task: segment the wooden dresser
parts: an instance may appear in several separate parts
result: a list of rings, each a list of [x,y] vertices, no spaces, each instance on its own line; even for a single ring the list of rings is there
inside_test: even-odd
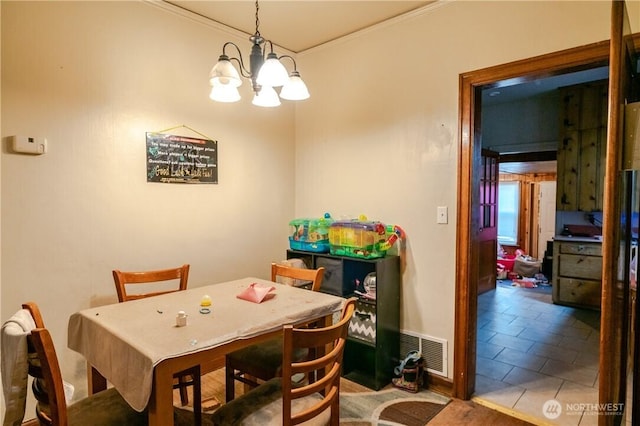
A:
[[[553,288],[553,303],[600,310],[602,262],[601,242],[594,238],[581,238],[563,239],[559,236],[554,243],[553,276],[552,280]]]

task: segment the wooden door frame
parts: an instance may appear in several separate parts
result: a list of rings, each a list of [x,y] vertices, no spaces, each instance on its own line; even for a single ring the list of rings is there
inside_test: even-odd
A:
[[[627,379],[629,324],[629,278],[625,269],[624,277],[620,277],[620,262],[623,261],[627,268],[630,260],[628,250],[630,237],[625,237],[621,229],[620,221],[623,203],[629,202],[628,195],[624,195],[626,177],[621,174],[622,168],[624,105],[630,99],[632,73],[627,68],[629,58],[637,59],[638,46],[634,44],[626,9],[626,1],[613,1],[611,17],[611,35],[608,110],[606,169],[603,202],[603,214],[602,275],[602,296],[601,307],[599,400],[599,404],[622,404],[623,408],[627,401]],[[598,425],[613,425],[622,423],[624,411],[631,414],[631,410],[610,407],[607,412],[599,417]],[[632,395],[632,407],[638,399],[638,395]],[[638,419],[632,418],[632,423],[636,424]],[[621,250],[622,242],[626,248]]]
[[[608,65],[610,44],[607,40],[588,45],[461,74],[459,80],[459,153],[458,164],[457,231],[456,268],[454,351],[453,396],[462,399],[468,399],[472,396],[475,386],[476,359],[477,291],[478,268],[477,261],[477,246],[478,212],[473,209],[478,203],[476,191],[478,179],[478,168],[481,146],[480,123],[475,123],[480,107],[480,91],[485,88],[495,87],[534,80],[555,75]],[[640,38],[636,37],[635,42],[639,44]]]

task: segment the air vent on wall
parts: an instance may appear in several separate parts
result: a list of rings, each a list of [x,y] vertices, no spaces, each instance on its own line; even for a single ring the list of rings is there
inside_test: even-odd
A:
[[[446,377],[447,377],[447,357],[448,349],[446,340],[403,330],[400,331],[400,352],[402,359],[409,352],[413,350],[417,350],[421,351],[426,364],[427,371]]]

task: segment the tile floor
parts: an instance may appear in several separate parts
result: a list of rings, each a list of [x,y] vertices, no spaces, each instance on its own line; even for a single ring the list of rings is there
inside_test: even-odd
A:
[[[496,290],[484,293],[478,299],[477,369],[475,397],[490,403],[525,415],[528,420],[543,424],[580,425],[597,425],[597,416],[584,405],[598,403],[598,357],[600,312],[556,305],[552,304],[551,287],[541,287],[530,289],[510,286],[510,282],[499,281]],[[543,405],[550,400],[556,400],[562,410],[559,417],[550,420],[543,413]]]

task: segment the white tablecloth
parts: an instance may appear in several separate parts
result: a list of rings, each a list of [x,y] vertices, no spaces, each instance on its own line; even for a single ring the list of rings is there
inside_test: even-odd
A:
[[[331,295],[300,289],[255,278],[247,278],[148,298],[83,310],[71,315],[68,326],[68,347],[82,354],[92,366],[113,384],[134,409],[142,411],[148,403],[151,392],[154,366],[163,360],[222,345],[237,340],[280,329],[285,324],[292,324],[329,315],[341,309],[344,299]],[[276,286],[275,297],[258,304],[235,298],[239,293],[253,282]],[[207,294],[212,298],[211,314],[199,313],[201,298]],[[188,326],[176,327],[176,314],[182,310],[188,315]]]

